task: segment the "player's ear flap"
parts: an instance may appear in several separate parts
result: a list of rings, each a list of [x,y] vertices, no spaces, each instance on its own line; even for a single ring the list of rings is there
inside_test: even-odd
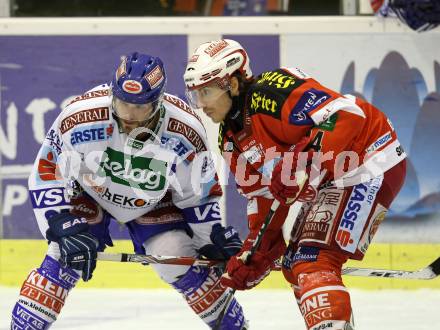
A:
[[[239,87],[240,85],[237,77],[233,76],[230,79],[230,91],[232,96],[238,96],[240,91],[239,92]]]

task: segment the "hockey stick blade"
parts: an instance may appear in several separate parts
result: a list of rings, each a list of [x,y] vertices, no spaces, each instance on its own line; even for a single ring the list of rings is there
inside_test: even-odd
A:
[[[424,280],[428,280],[433,279],[440,275],[440,257],[433,262],[428,266],[419,270],[413,271],[394,270],[374,269],[361,268],[349,267],[342,270],[342,275],[356,276],[373,277],[392,278],[405,279]]]
[[[129,262],[149,264],[158,264],[179,265],[198,266],[223,268],[225,265],[224,261],[208,259],[201,259],[190,257],[163,256],[157,255],[130,254],[126,253],[117,253],[113,254],[109,253],[98,252],[97,260],[104,261],[125,262]]]

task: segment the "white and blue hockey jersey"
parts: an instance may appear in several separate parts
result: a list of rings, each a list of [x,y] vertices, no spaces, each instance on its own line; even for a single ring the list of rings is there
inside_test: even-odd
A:
[[[198,116],[179,98],[166,94],[161,108],[159,121],[146,141],[139,140],[122,132],[112,114],[110,89],[108,85],[101,85],[74,99],[62,112],[49,130],[36,159],[29,181],[30,195],[40,230],[44,236],[48,227],[47,220],[53,213],[70,207],[70,197],[78,191],[78,186],[94,200],[118,222],[127,224],[133,237],[140,243],[160,231],[188,226],[197,234],[208,237],[213,223],[221,220],[218,202],[221,193],[216,174],[213,160],[207,149],[206,132]]]

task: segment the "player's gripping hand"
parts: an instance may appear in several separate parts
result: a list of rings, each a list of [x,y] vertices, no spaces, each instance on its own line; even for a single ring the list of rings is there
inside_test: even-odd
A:
[[[296,144],[291,152],[287,156],[285,155],[276,165],[272,173],[271,182],[269,189],[275,199],[276,199],[283,205],[289,205],[298,200],[301,201],[312,201],[316,196],[316,191],[313,187],[309,185],[309,179],[311,168],[311,161],[313,157],[313,151],[303,152],[309,142],[309,137],[304,137]]]
[[[61,254],[60,261],[62,266],[77,270],[82,271],[82,277],[84,281],[89,281],[96,266],[97,248],[99,244],[97,239],[91,234],[88,231],[89,226],[86,219],[66,212],[52,216],[48,221],[49,227],[46,233],[46,238],[51,241],[56,241],[59,245]]]
[[[232,226],[224,227],[221,224],[217,223],[212,226],[212,231],[210,235],[210,238],[213,244],[208,244],[199,249],[198,252],[202,255],[208,258],[212,259],[225,260],[229,260],[231,257],[239,252],[243,244],[239,237],[238,233]]]
[[[250,258],[247,257],[250,253],[256,235],[251,233],[244,243],[242,248],[238,254],[230,259],[226,266],[226,272],[221,278],[221,283],[229,287],[239,290],[251,289],[262,281],[270,272],[275,266],[275,261],[284,253],[286,246],[281,230],[275,232],[267,231],[263,237],[260,246]]]

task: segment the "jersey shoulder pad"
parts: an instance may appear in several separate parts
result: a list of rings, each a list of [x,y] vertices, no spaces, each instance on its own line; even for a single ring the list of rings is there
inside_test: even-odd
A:
[[[278,68],[277,70],[264,72],[256,78],[255,82],[250,86],[247,99],[249,112],[251,116],[255,114],[261,114],[271,116],[280,120],[282,109],[290,94],[296,89],[305,83],[305,79],[301,79],[287,71]]]
[[[308,79],[312,77],[310,75],[299,68],[297,67],[282,67],[281,69],[301,79]]]
[[[73,104],[80,103],[84,103],[84,101],[92,100],[98,98],[110,99],[110,86],[107,84],[101,84],[87,91],[83,94],[76,97],[72,100],[70,102],[67,106],[66,108],[70,107]]]
[[[113,134],[114,128],[112,123],[112,119],[110,106],[111,98],[108,96],[104,97],[100,96],[92,96],[88,99],[84,99],[80,101],[69,104],[62,112],[58,123],[58,129],[62,137],[63,141],[69,141],[72,146],[79,145],[85,143],[98,142],[110,139]],[[104,91],[99,89],[88,93],[88,94],[96,92]]]
[[[166,93],[165,92],[164,98],[164,102],[165,106],[167,105],[171,106],[177,110],[179,110],[176,112],[182,112],[182,114],[191,116],[198,120],[201,124],[202,122],[201,118],[197,115],[197,114],[187,103],[177,96]]]
[[[201,120],[191,114],[167,101],[164,104],[167,116],[166,126],[163,134],[165,139],[172,137],[176,138],[186,145],[190,149],[197,153],[207,151],[206,132]],[[175,98],[175,102],[181,99]]]

